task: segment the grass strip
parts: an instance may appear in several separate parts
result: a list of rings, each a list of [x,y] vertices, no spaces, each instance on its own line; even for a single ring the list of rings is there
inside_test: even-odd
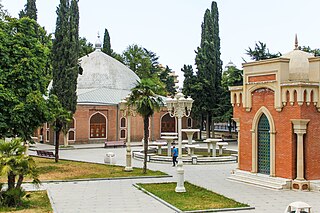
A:
[[[25,192],[27,193],[25,197],[23,199],[23,205],[17,208],[0,207],[0,212],[4,212],[9,213],[7,212],[22,213],[52,213],[53,211],[51,205],[51,204],[46,191],[36,191],[32,192]]]
[[[186,193],[179,193],[175,192],[176,183],[171,182],[168,183],[136,184],[141,187],[170,204],[183,211],[203,210],[210,209],[238,208],[243,207],[248,207],[247,204],[240,203],[234,200],[201,187],[192,184],[188,182],[185,182]]]

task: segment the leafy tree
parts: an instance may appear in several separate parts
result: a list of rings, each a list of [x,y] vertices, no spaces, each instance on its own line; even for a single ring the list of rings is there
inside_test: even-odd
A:
[[[260,41],[257,43],[255,43],[255,48],[253,49],[249,47],[248,50],[245,50],[247,55],[248,55],[252,58],[250,59],[257,61],[267,59],[275,58],[281,56],[281,53],[279,52],[275,54],[274,53],[270,53],[268,47],[267,49],[266,44]]]
[[[193,69],[191,65],[184,65],[182,69],[181,70],[184,74],[183,88],[182,93],[188,96],[192,96],[193,98],[194,92],[192,86],[194,84],[196,80],[196,75],[195,77]]]
[[[1,5],[1,0],[0,2],[0,20],[5,20],[3,19],[7,16],[9,16],[7,12],[8,11],[4,9],[2,3]]]
[[[170,75],[172,72],[172,71],[167,65],[165,69],[161,69],[159,76],[161,83],[162,81],[165,85],[166,91],[167,91],[167,95],[174,95],[176,91],[175,86],[174,77]]]
[[[9,142],[5,142],[4,140],[0,140],[0,171],[1,175],[7,176],[7,183],[8,187],[7,190],[3,191],[0,190],[0,202],[3,206],[16,207],[22,205],[22,197],[26,194],[21,186],[25,177],[31,177],[34,184],[39,184],[38,173],[35,162],[30,156],[24,154],[26,150],[26,147],[22,145],[20,140],[16,139]]]
[[[193,69],[191,65],[184,65],[182,69],[181,70],[184,74],[183,89],[182,91],[184,95],[189,96],[191,96],[194,100],[194,101],[191,113],[191,117],[194,119],[199,121],[198,123],[202,125],[201,104],[201,97],[199,97],[203,91],[203,84],[199,82],[197,77],[194,73]],[[198,127],[202,130],[202,126]],[[200,133],[201,135],[201,130]]]
[[[168,94],[174,94],[175,90],[174,78],[170,74],[171,70],[168,66],[164,67],[158,63],[159,56],[155,55],[157,54],[135,44],[133,45],[129,45],[127,49],[123,53],[124,64],[137,74],[141,78],[152,78],[157,81],[159,80],[164,83]]]
[[[222,98],[220,109],[222,109],[221,114],[220,120],[224,121],[228,121],[230,125],[232,122],[231,118],[232,118],[233,113],[233,109],[230,102],[230,97],[229,86],[239,86],[243,84],[243,71],[231,66],[227,70],[223,72],[222,81],[222,89],[223,87],[222,96],[221,94]],[[229,126],[229,132],[231,135],[231,126]]]
[[[27,0],[27,2],[25,6],[25,9],[20,11],[19,16],[20,18],[25,17],[29,17],[31,19],[35,19],[33,20],[37,21],[37,15],[36,0]]]
[[[152,65],[149,55],[145,52],[144,48],[141,47],[135,44],[133,45],[129,45],[127,49],[123,52],[124,64],[130,68],[133,71],[141,78],[148,78],[151,76],[151,72],[150,72]]]
[[[147,167],[147,154],[148,149],[149,127],[149,118],[153,115],[155,111],[159,111],[162,104],[163,104],[162,99],[159,95],[164,95],[165,91],[164,86],[154,81],[154,79],[146,78],[138,82],[136,86],[131,90],[131,94],[128,101],[128,105],[135,108],[138,114],[139,114],[143,117],[144,125],[144,160],[143,173],[146,173]]]
[[[202,113],[201,117],[205,117],[206,121],[206,125],[207,137],[210,137],[210,124],[212,120],[218,117],[220,111],[219,106],[221,90],[222,62],[220,59],[220,49],[219,26],[218,22],[219,18],[218,10],[216,2],[212,2],[211,10],[207,9],[204,15],[204,20],[202,24],[202,30],[200,46],[197,50],[196,60],[197,70],[198,68],[197,77],[197,83],[199,83],[202,90],[200,94],[194,98],[200,100],[194,101],[200,103],[199,108],[200,108],[199,112],[203,112]]]
[[[89,42],[87,42],[87,39],[83,37],[84,38],[79,38],[79,57],[82,57],[89,54],[90,53],[94,51],[93,44]]]
[[[57,18],[55,34],[55,39],[53,42],[52,54],[53,62],[53,83],[52,94],[56,95],[61,103],[63,108],[72,114],[76,111],[77,98],[76,94],[77,80],[79,69],[78,65],[79,51],[79,17],[78,0],[71,0],[71,5],[69,0],[60,0],[59,6],[57,9]],[[59,147],[59,136],[61,131],[67,132],[68,128],[68,121],[64,120],[56,119],[55,126],[56,141],[55,148],[55,161],[58,162],[59,157],[58,153]]]
[[[111,48],[111,43],[109,33],[107,29],[105,29],[104,36],[103,46],[102,51],[103,52],[110,56],[112,56],[113,50]]]
[[[46,102],[43,96],[45,94],[48,81],[48,75],[50,67],[48,67],[51,43],[51,39],[42,28],[35,21],[26,17],[19,19],[11,18],[7,17],[5,21],[0,21],[0,53],[1,57],[0,64],[0,104],[1,108],[0,115],[0,137],[20,137],[25,141],[29,140],[35,129],[46,121],[47,114],[48,114]]]
[[[300,50],[310,53],[314,54],[315,58],[316,57],[320,56],[320,49],[319,48],[313,49],[311,47],[307,46],[306,46],[299,47]]]

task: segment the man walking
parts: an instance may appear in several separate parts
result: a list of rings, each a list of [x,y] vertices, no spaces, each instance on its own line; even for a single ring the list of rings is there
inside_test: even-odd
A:
[[[173,147],[173,154],[172,155],[173,159],[172,157],[173,162],[173,166],[177,165],[175,164],[179,162],[177,160],[178,154],[178,147],[177,149],[174,145]]]

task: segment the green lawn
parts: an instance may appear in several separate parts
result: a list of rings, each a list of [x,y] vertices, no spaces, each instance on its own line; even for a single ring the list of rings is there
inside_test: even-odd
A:
[[[186,193],[176,193],[175,191],[176,183],[170,183],[142,184],[138,184],[138,185],[148,191],[167,202],[174,206],[183,211],[199,210],[210,209],[233,208],[242,207],[248,207],[248,205],[240,203],[234,200],[218,194],[201,187],[194,185],[190,183],[185,182]]]
[[[46,191],[38,191],[34,192],[27,192],[27,194],[25,198],[22,206],[18,208],[5,208],[0,206],[0,212],[4,212],[27,213],[51,213],[53,212],[51,206],[48,196]]]
[[[65,160],[61,160],[57,163],[55,163],[54,159],[42,158],[34,157],[40,174],[39,181],[52,180],[68,180],[90,178],[110,178],[121,177],[144,176],[150,176],[167,175],[160,171],[156,171],[148,170],[146,174],[143,173],[141,168],[134,168],[132,172],[128,172],[124,171],[124,167],[120,166],[109,165],[90,163],[71,161]],[[6,182],[7,180],[5,176],[0,177],[0,182]],[[28,179],[25,180],[28,181]]]

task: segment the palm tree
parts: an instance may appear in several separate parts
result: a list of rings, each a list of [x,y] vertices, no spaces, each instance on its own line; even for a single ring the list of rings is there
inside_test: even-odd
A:
[[[146,173],[147,167],[147,152],[148,148],[149,128],[149,118],[153,115],[155,111],[159,111],[161,106],[163,103],[162,99],[159,95],[165,95],[165,86],[158,81],[156,83],[155,80],[150,78],[145,78],[138,82],[136,86],[131,90],[131,94],[128,101],[128,105],[135,108],[137,113],[143,117],[144,123],[144,158],[143,173]]]
[[[7,141],[0,140],[0,175],[7,175],[8,187],[6,191],[1,193],[0,200],[1,204],[1,196],[7,202],[3,205],[12,206],[17,206],[21,204],[21,199],[24,195],[24,191],[21,186],[25,176],[29,176],[33,179],[33,183],[38,184],[40,183],[37,170],[36,165],[33,159],[30,156],[26,155],[25,156],[26,148],[22,143],[21,140],[16,139],[9,142],[5,142]]]

